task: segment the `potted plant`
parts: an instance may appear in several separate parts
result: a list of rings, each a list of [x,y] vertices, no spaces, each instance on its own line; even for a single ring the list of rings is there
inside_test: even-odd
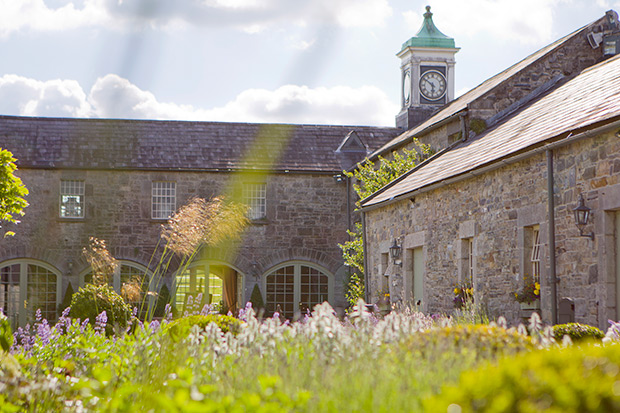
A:
[[[458,285],[453,289],[454,295],[453,302],[455,308],[460,309],[464,307],[466,303],[470,303],[470,304],[474,302],[474,291],[472,285],[468,283],[463,283],[465,284]]]
[[[378,299],[376,304],[380,313],[383,314],[388,314],[391,309],[390,295],[389,292],[383,291],[379,291],[378,295]]]
[[[514,296],[516,301],[520,303],[522,309],[540,309],[540,283],[536,281],[530,279],[526,279],[523,287],[520,291],[514,292]]]

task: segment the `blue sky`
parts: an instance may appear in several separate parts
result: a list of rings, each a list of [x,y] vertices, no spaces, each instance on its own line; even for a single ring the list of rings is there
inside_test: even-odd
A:
[[[460,94],[547,44],[602,16],[607,9],[620,10],[620,0],[174,0],[0,0],[0,114],[6,115],[196,120],[217,121],[392,125],[399,109],[400,73],[396,55],[402,43],[419,31],[425,6],[431,5],[437,28],[454,39],[461,50],[456,56],[456,92]]]

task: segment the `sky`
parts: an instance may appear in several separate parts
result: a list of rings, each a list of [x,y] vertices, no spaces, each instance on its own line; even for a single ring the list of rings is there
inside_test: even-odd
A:
[[[225,0],[0,0],[0,115],[189,120],[239,122],[329,124],[392,126],[400,105],[400,63],[396,55],[403,43],[419,31],[426,5],[430,5],[435,25],[445,34],[454,38],[457,46],[455,91],[458,96],[551,42],[603,16],[608,9],[620,10],[620,0]]]

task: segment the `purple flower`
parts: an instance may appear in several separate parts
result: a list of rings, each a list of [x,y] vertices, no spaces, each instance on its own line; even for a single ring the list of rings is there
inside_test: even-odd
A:
[[[98,333],[102,334],[103,333],[105,332],[105,326],[106,328],[108,318],[107,317],[106,311],[105,310],[96,317],[94,330]]]
[[[160,328],[160,324],[159,321],[155,320],[153,320],[149,325],[150,330],[152,331],[156,331]]]
[[[45,346],[49,344],[51,335],[52,335],[52,330],[49,325],[46,319],[43,319],[35,324],[36,328],[36,334],[40,339],[42,344]]]
[[[87,318],[81,323],[80,328],[80,332],[84,332],[84,331],[86,327],[89,323],[89,319]]]

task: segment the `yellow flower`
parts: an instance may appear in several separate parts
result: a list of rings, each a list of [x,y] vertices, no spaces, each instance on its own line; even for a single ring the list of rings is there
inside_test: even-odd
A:
[[[459,289],[457,288],[454,289],[454,294],[457,295],[459,294]]]
[[[389,292],[388,294],[387,292],[384,296],[385,298],[386,296],[386,298],[390,296]]]

